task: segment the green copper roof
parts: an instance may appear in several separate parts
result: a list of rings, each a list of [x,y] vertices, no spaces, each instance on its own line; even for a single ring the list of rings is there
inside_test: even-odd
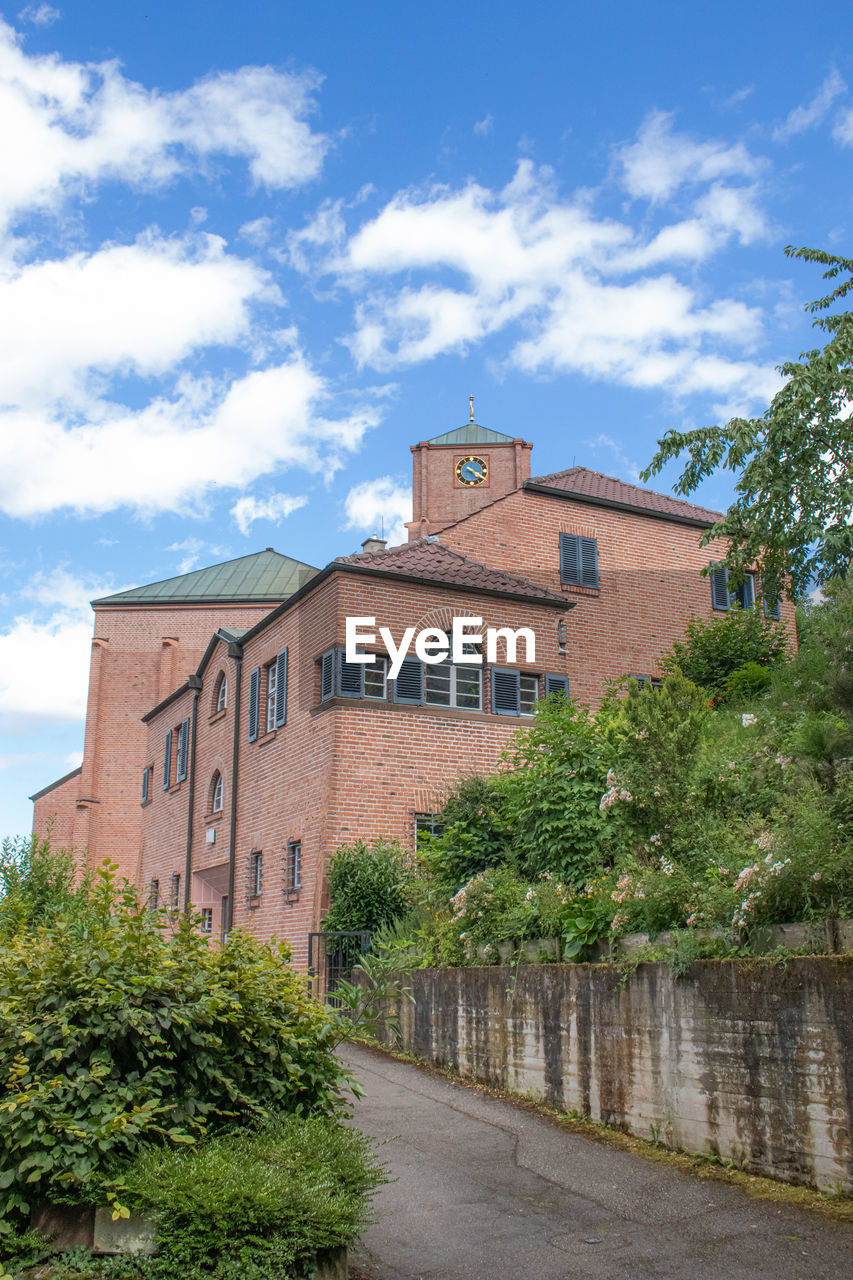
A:
[[[430,439],[428,443],[434,446],[471,446],[511,442],[514,437],[486,428],[474,422],[469,422],[463,426]]]
[[[269,549],[155,583],[141,586],[93,601],[93,605],[194,603],[203,601],[222,602],[278,602],[286,600],[318,572],[316,568]]]

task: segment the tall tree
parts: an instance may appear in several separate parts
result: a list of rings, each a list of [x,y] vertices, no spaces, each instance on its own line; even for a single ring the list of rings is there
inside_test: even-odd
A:
[[[736,497],[723,518],[703,536],[703,544],[721,536],[729,540],[724,562],[736,584],[751,567],[758,565],[767,598],[798,597],[812,584],[848,575],[853,548],[853,312],[835,308],[853,287],[853,261],[819,250],[787,246],[786,256],[825,265],[824,280],[842,280],[825,296],[807,304],[806,311],[817,316],[813,325],[828,337],[823,347],[801,353],[799,360],[778,366],[786,381],[763,415],[754,419],[734,418],[724,425],[666,434],[658,443],[658,452],[641,476],[645,481],[686,451],[689,459],[673,489],[686,496],[720,466],[737,474]]]

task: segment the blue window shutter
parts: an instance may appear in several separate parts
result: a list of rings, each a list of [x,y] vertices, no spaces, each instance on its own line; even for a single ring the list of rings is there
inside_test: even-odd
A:
[[[150,770],[149,766],[146,766],[143,771],[142,794],[142,802],[143,804],[147,802],[149,798],[149,786]]]
[[[276,661],[275,723],[276,728],[284,726],[286,722],[287,712],[287,684],[288,662],[288,651],[287,647],[278,653]]]
[[[580,543],[582,585],[589,587],[598,587],[599,583],[598,568],[598,554],[597,539],[582,537]]]
[[[424,703],[424,665],[419,659],[408,657],[403,659],[398,675],[393,682],[393,700],[398,703],[420,705]]]
[[[189,738],[190,721],[188,717],[182,721],[179,732],[178,739],[177,766],[177,781],[182,781],[186,779],[188,770]]]
[[[172,743],[172,731],[171,729],[166,732],[165,739],[164,766],[163,783],[163,789],[166,790],[170,787],[171,771]]]
[[[491,673],[491,691],[492,713],[518,716],[520,712],[520,674],[519,670],[492,668]]]
[[[248,730],[248,741],[255,741],[258,736],[258,729],[261,673],[260,667],[256,667],[250,672],[249,689]]]
[[[330,649],[323,653],[321,660],[321,701],[331,698],[334,694],[335,649]]]
[[[570,695],[569,677],[561,674],[546,673],[545,678],[545,696],[564,694],[567,699]]]
[[[774,620],[779,621],[781,616],[780,605],[780,601],[778,597],[774,599],[764,593],[763,598],[764,612],[765,616]]]
[[[598,567],[598,554],[597,539],[564,533],[560,533],[560,577],[563,582],[595,588],[599,586]]]
[[[711,594],[712,608],[721,611],[727,611],[731,605],[727,586],[728,572],[724,567],[716,565],[712,567],[710,576],[711,580]]]
[[[364,664],[355,662],[346,662],[345,657],[345,649],[341,648],[338,652],[338,686],[337,691],[340,696],[350,698],[362,698],[364,687]]]
[[[560,573],[561,581],[579,584],[581,580],[581,572],[579,538],[575,535],[560,533],[559,539],[560,561]]]

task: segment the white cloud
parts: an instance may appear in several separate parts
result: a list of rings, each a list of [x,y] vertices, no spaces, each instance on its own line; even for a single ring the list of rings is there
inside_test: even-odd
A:
[[[44,27],[52,25],[61,17],[60,11],[47,3],[42,3],[37,5],[33,4],[28,5],[16,15],[21,22]]]
[[[731,242],[752,243],[769,232],[756,187],[722,176],[759,167],[742,149],[689,142],[695,167],[704,169],[705,179],[692,196],[686,215],[647,228],[595,214],[588,193],[566,199],[555,192],[551,173],[522,160],[512,182],[497,192],[472,182],[459,191],[444,187],[402,192],[348,238],[342,205],[323,205],[315,222],[290,239],[292,262],[302,269],[332,274],[355,294],[355,327],[347,342],[358,364],[385,370],[424,361],[446,352],[461,352],[501,331],[508,334],[507,362],[529,373],[577,372],[637,387],[662,388],[676,394],[708,390],[708,370],[718,371],[721,395],[758,400],[778,381],[743,356],[761,337],[761,312],[734,298],[708,302],[693,273],[682,282],[672,268],[702,263]],[[670,126],[658,118],[658,137]]]
[[[718,141],[696,141],[687,134],[675,132],[672,127],[673,115],[662,112],[652,112],[639,131],[636,141],[622,148],[617,154],[626,190],[632,196],[658,202],[666,199],[685,183],[701,183],[734,176],[749,178],[756,176],[761,165],[740,143],[731,144]]]
[[[265,498],[260,498],[249,495],[240,498],[230,510],[231,515],[243,535],[248,536],[255,521],[262,520],[277,524],[293,512],[307,505],[308,499],[303,496],[292,496],[281,493],[274,493]]]
[[[268,216],[263,216],[243,224],[239,229],[239,236],[255,247],[262,247],[269,241],[274,229],[274,221]]]
[[[55,410],[26,407],[0,412],[0,509],[13,516],[36,516],[62,508],[103,513],[125,505],[149,513],[160,511],[201,512],[210,489],[243,488],[260,476],[286,464],[329,474],[342,465],[343,454],[358,447],[365,431],[380,421],[375,407],[357,408],[342,418],[325,417],[323,411],[330,399],[325,383],[298,353],[280,365],[251,372],[229,384],[186,382],[173,397],[159,396],[137,412],[106,400],[92,402],[87,418],[71,423]]]
[[[37,575],[21,593],[24,598],[33,601],[37,607],[21,613],[0,634],[0,712],[56,721],[75,721],[81,719],[85,712],[92,633],[90,599],[116,589],[111,584],[78,578],[61,567],[49,573]]]
[[[847,93],[847,85],[837,69],[833,68],[824,80],[811,101],[807,104],[798,106],[790,112],[783,124],[774,128],[773,137],[775,141],[785,141],[791,137],[807,131],[821,123],[839,97]]]
[[[91,255],[75,254],[8,270],[0,280],[0,404],[21,407],[70,399],[76,405],[89,394],[93,375],[116,372],[146,376],[163,374],[197,348],[240,340],[249,330],[249,303],[274,296],[267,275],[252,263],[227,254],[220,238],[199,233],[179,239],[166,239],[152,231],[129,245],[106,245]]]
[[[473,132],[480,136],[485,136],[492,132],[494,121],[492,114],[487,114],[484,118],[476,122],[473,127]]]
[[[185,90],[159,94],[125,78],[117,61],[85,64],[62,60],[58,55],[26,55],[11,27],[0,20],[0,112],[5,123],[0,139],[0,169],[4,176],[0,198],[0,223],[29,208],[56,208],[65,195],[105,179],[119,179],[149,188],[205,164],[212,155],[245,157],[254,180],[270,187],[285,188],[301,185],[318,175],[330,142],[324,135],[313,133],[305,118],[313,109],[313,95],[321,82],[315,73],[290,74],[267,67],[250,67],[214,74]]]
[[[381,536],[384,528],[384,535],[391,546],[407,541],[409,535],[404,523],[412,520],[412,499],[410,486],[391,476],[384,476],[373,480],[364,482],[352,488],[345,498],[346,528],[360,530]]]

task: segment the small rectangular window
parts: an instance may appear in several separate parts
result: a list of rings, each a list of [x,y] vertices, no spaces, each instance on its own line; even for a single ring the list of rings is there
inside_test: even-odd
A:
[[[414,818],[415,844],[415,851],[417,852],[419,844],[423,842],[425,837],[441,835],[444,829],[444,825],[440,820],[440,815],[433,813],[415,813]]]
[[[149,798],[150,774],[150,766],[146,766],[143,771],[142,790],[142,794],[141,803],[144,804],[148,802]]]
[[[377,655],[374,664],[365,664],[363,680],[364,684],[364,697],[368,699],[379,699],[383,700],[387,698],[387,680],[388,658]]]
[[[520,682],[519,715],[532,716],[534,712],[536,703],[539,699],[539,676],[521,674]]]
[[[427,705],[441,706],[475,710],[482,710],[482,672],[479,666],[452,664],[448,658],[437,664],[426,664],[424,674],[424,700]]]
[[[249,868],[250,878],[249,892],[251,897],[257,897],[261,896],[263,884],[263,852],[255,850],[250,853],[250,866]]]
[[[289,895],[298,894],[302,886],[301,876],[302,872],[301,860],[302,856],[301,841],[290,840],[287,845],[285,867],[285,893]]]
[[[160,887],[158,879],[151,879],[149,886],[149,893],[148,906],[153,911],[158,910],[160,905]]]
[[[170,908],[173,913],[177,913],[180,906],[180,895],[181,877],[180,873],[173,873],[171,880]]]
[[[190,720],[187,716],[176,729],[177,739],[176,766],[176,781],[180,782],[186,780],[188,769]]]
[[[200,926],[201,932],[208,935],[212,934],[213,928],[213,907],[204,907],[200,909]]]

